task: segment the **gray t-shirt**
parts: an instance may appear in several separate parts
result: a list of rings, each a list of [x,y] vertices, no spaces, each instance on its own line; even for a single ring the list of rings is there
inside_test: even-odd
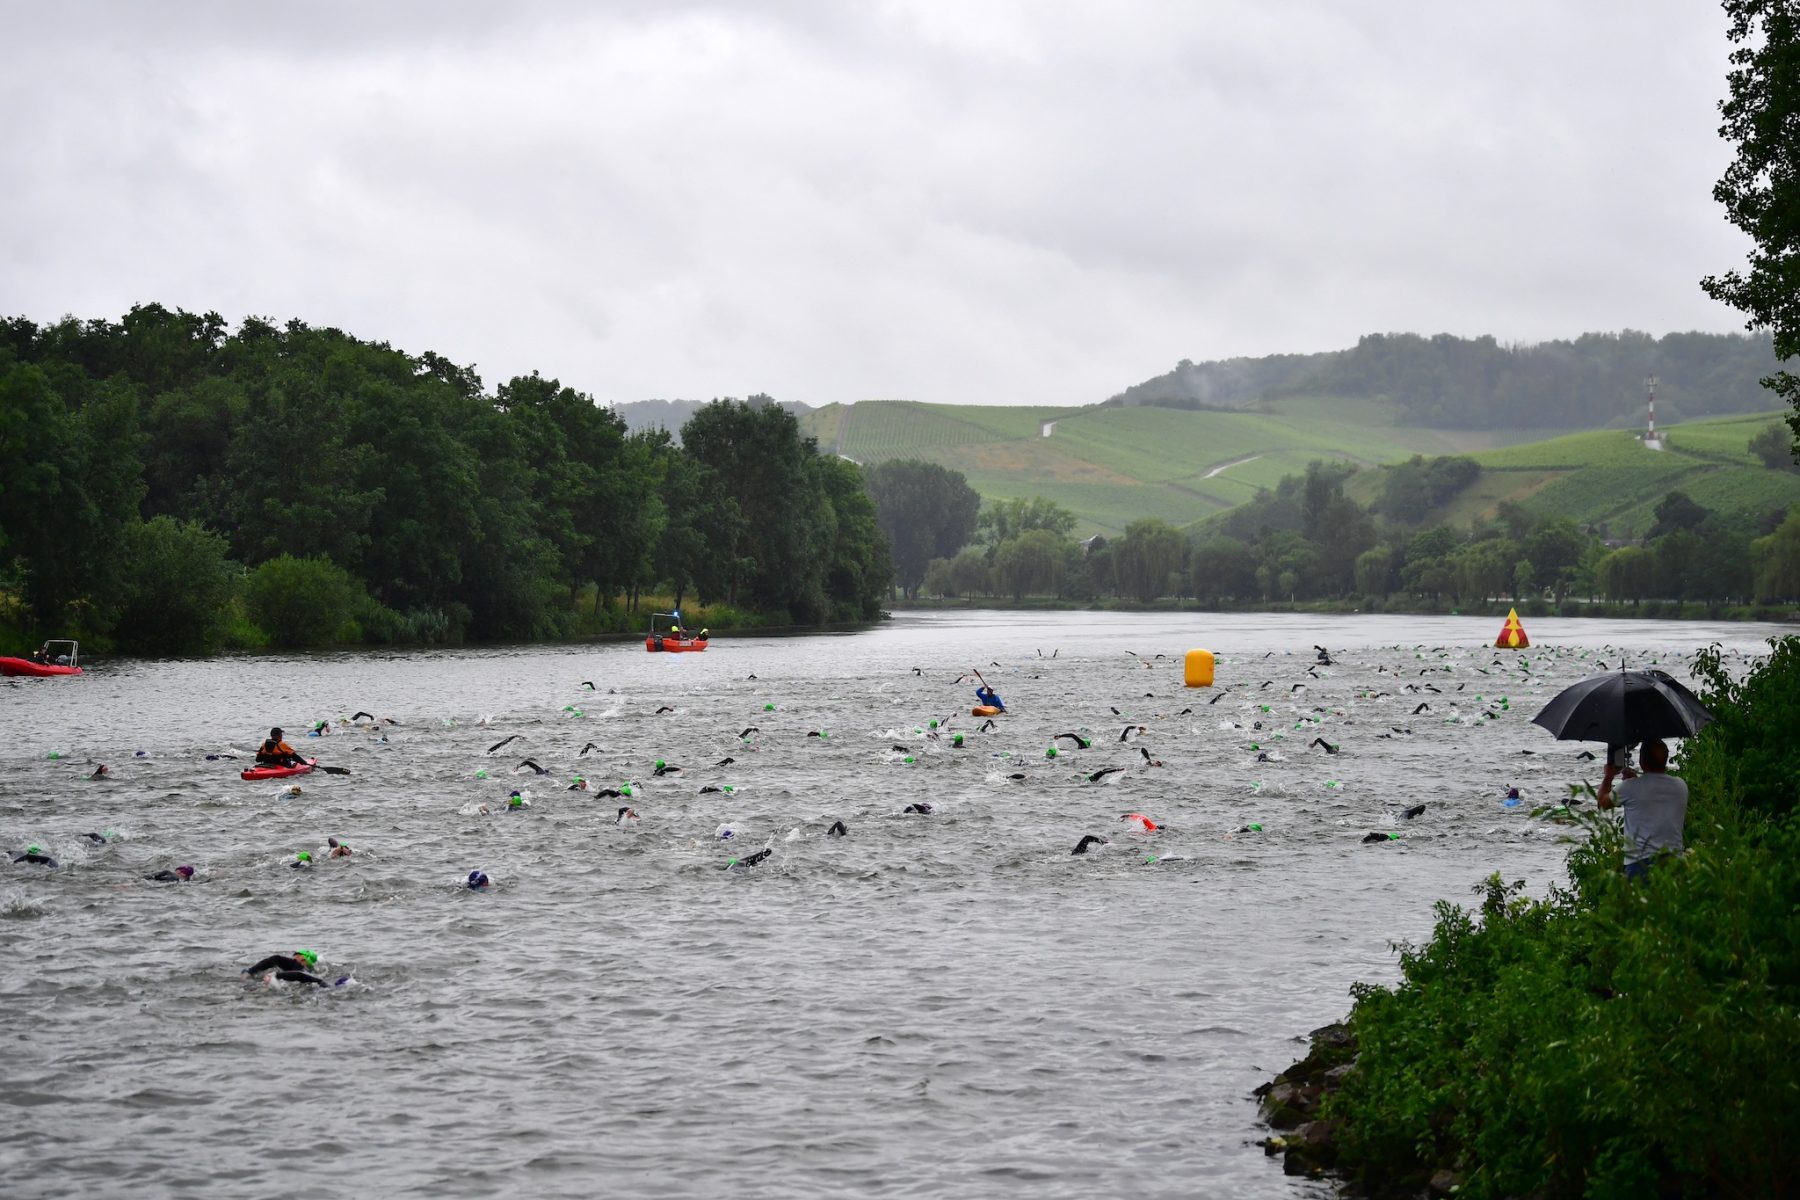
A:
[[[1617,786],[1616,791],[1624,815],[1625,861],[1630,864],[1648,860],[1664,850],[1678,854],[1684,851],[1684,828],[1689,789],[1683,780],[1661,773],[1647,772]]]

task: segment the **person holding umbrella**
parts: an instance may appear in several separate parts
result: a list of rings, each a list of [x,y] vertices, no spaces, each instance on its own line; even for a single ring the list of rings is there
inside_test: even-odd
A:
[[[1644,774],[1616,766],[1610,754],[1596,799],[1600,808],[1622,808],[1626,843],[1624,873],[1629,880],[1647,878],[1655,858],[1663,853],[1680,854],[1684,852],[1684,830],[1689,791],[1685,781],[1667,774],[1669,752],[1666,743],[1659,739],[1644,740],[1638,755]],[[1615,790],[1614,779],[1622,774],[1623,780]]]

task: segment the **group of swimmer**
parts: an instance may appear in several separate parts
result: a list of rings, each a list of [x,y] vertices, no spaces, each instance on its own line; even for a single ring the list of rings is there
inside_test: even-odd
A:
[[[319,988],[346,984],[348,975],[334,981],[318,973],[318,956],[310,950],[269,955],[244,971],[246,975],[268,980]],[[285,740],[283,728],[274,726],[255,752],[256,763],[266,766],[293,767],[307,761]],[[1008,711],[997,690],[975,670],[975,698],[980,706],[1000,714]],[[1123,813],[1117,818],[1135,833],[1152,835],[1166,832],[1167,827],[1142,812]],[[191,882],[197,875],[193,864],[183,864],[143,876],[147,880],[162,884]],[[727,860],[725,870],[755,868],[771,859],[774,850],[768,846]],[[470,870],[460,883],[467,891],[488,892],[496,887],[495,877],[482,867]],[[1069,853],[1072,857],[1086,855],[1113,844],[1113,839],[1097,832],[1083,835]],[[11,859],[15,863],[54,868],[59,864],[35,843]],[[631,788],[594,790],[579,776],[569,789],[587,791],[602,797],[631,797]],[[1068,741],[1068,749],[1090,749],[1094,740],[1074,731],[1056,735],[1052,742]],[[354,854],[348,842],[331,835],[324,856],[335,859]],[[929,816],[936,812],[932,803],[916,799],[899,810],[906,815]],[[627,804],[616,808],[615,824],[624,825],[639,818],[636,809]],[[1118,740],[1124,742],[1148,734],[1146,725],[1127,723]],[[1309,747],[1334,757],[1340,750],[1340,745],[1316,736]],[[507,809],[529,808],[530,800],[517,788],[507,796]],[[522,760],[514,773],[551,774],[533,759]],[[657,760],[654,774],[659,778],[678,775],[682,767]],[[824,831],[827,837],[849,837],[850,828],[839,818]],[[1362,839],[1367,843],[1398,840],[1399,833],[1376,830]],[[296,869],[313,866],[313,851],[299,851],[290,865]],[[1418,804],[1398,814],[1400,820],[1411,821],[1426,812],[1426,805]],[[1086,775],[1091,783],[1127,768],[1105,767]],[[1319,646],[1315,668],[1335,665],[1328,651]],[[1147,767],[1163,766],[1145,747],[1137,747]],[[964,733],[943,733],[953,748],[964,747]],[[1261,833],[1262,825],[1254,822],[1238,827],[1237,833]],[[731,826],[721,826],[719,841],[734,840],[736,832]],[[492,754],[521,736],[512,735],[487,748]],[[1281,756],[1260,750],[1256,761],[1282,761]],[[316,736],[331,730],[327,722],[316,723],[310,736]],[[103,764],[94,770],[92,778],[109,778],[109,771]],[[1518,788],[1510,789],[1508,804],[1520,804]],[[700,789],[702,793],[732,790],[709,785]],[[749,725],[739,736],[746,739],[758,729]],[[582,755],[599,748],[592,741],[582,748]],[[96,841],[110,840],[99,834],[86,835]],[[718,765],[729,765],[736,760],[726,756]],[[939,736],[933,721],[934,732],[925,735],[935,741]],[[981,729],[994,729],[994,722],[988,719]],[[825,738],[824,732],[814,731],[807,736]],[[1319,679],[1316,669],[1309,667],[1308,674]],[[356,717],[374,719],[370,714],[359,712]],[[895,751],[906,751],[907,747],[895,745]],[[1436,687],[1422,685],[1426,690],[1437,691]],[[1049,757],[1057,754],[1053,744]],[[1010,778],[1024,779],[1023,773]]]

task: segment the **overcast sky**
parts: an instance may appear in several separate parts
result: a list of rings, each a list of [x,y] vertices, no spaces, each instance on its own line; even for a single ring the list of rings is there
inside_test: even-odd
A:
[[[769,393],[814,404],[882,397],[958,403],[1086,403],[1189,360],[1345,348],[1364,332],[1445,332],[1530,342],[1599,330],[1741,330],[1741,318],[1702,295],[1698,278],[1741,264],[1748,247],[1709,195],[1732,150],[1716,136],[1728,54],[1723,12],[1703,0],[1592,0],[1469,5],[1403,0],[1086,0],[697,3],[0,3],[9,46],[0,80],[0,315],[117,317],[136,302],[306,321],[477,366],[488,385],[536,368],[605,401]]]

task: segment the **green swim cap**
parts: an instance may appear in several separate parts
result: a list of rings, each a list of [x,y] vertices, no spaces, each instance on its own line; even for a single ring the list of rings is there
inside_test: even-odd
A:
[[[764,707],[764,711],[774,711],[775,706],[771,703],[765,703]]]
[[[476,770],[475,778],[480,779],[485,779],[489,777],[489,772],[484,768]]]
[[[1247,827],[1251,831],[1260,832],[1264,830],[1260,823],[1252,823]]]
[[[312,862],[312,857],[309,851],[300,851],[297,855],[297,861],[306,862]]]
[[[628,782],[621,787],[620,791],[623,796],[631,796],[633,793],[633,788]]]
[[[305,949],[295,951],[294,957],[305,961],[309,967],[317,965],[318,957],[316,953]]]
[[[32,854],[41,854],[41,847],[37,844],[33,843],[27,847],[27,853]]]
[[[1056,758],[1058,752],[1056,748],[1053,746],[1046,749],[1046,758]]]
[[[660,758],[655,761],[655,766],[658,768],[662,768],[666,766],[665,761]]]

